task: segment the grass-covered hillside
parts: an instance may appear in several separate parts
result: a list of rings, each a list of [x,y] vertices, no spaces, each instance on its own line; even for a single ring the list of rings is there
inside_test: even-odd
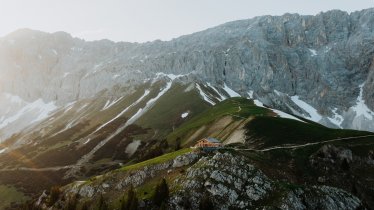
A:
[[[246,123],[256,117],[261,116],[274,116],[275,114],[268,109],[256,106],[251,99],[242,98],[236,97],[238,98],[230,98],[219,103],[184,123],[167,136],[170,142],[175,142],[176,139],[181,139],[183,145],[191,145],[201,138],[206,137],[216,137],[222,141],[226,141],[234,131],[239,130]]]
[[[370,132],[352,130],[328,128],[322,125],[301,118],[298,120],[280,117],[270,109],[263,107],[256,106],[251,99],[239,98],[230,98],[219,103],[184,123],[168,135],[169,142],[174,142],[179,138],[184,146],[188,146],[192,145],[201,138],[211,136],[219,139],[226,144],[233,143],[245,143],[250,147],[256,149],[267,148],[273,146],[292,144],[302,144],[323,141],[338,138],[357,136],[370,135]]]
[[[277,146],[285,144],[302,144],[322,141],[339,138],[347,137],[369,135],[373,133],[363,131],[340,129],[336,129],[328,128],[324,126],[314,123],[305,122],[305,123],[291,119],[270,117],[264,116],[254,118],[250,123],[245,126],[246,132],[247,144],[258,145],[256,148],[265,148],[273,146]]]

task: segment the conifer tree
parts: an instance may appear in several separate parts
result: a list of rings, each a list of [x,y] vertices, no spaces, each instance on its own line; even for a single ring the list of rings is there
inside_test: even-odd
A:
[[[199,209],[202,210],[214,210],[214,206],[210,199],[209,200],[209,196],[206,194],[204,194],[201,199],[199,205]]]
[[[131,186],[127,194],[127,198],[124,197],[121,202],[121,206],[120,209],[123,210],[137,210],[138,208],[138,199],[135,191],[133,187],[134,186]]]
[[[161,204],[169,199],[169,188],[165,179],[163,178],[161,182],[157,185],[153,196],[153,203],[158,206],[161,206]]]
[[[101,194],[99,199],[97,207],[98,207],[98,210],[108,210],[108,206],[102,194]]]

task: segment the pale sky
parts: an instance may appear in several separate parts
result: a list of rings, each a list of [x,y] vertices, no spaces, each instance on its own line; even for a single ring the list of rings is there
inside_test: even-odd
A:
[[[143,42],[157,39],[168,40],[183,35],[199,31],[230,21],[249,18],[261,15],[281,15],[285,13],[315,14],[332,9],[339,9],[349,12],[374,7],[374,0],[248,0],[0,0],[0,37],[20,28],[29,28],[49,32],[64,31],[86,40],[109,39],[115,41]]]

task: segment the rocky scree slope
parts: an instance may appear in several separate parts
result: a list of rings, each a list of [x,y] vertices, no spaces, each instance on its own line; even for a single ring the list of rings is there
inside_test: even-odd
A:
[[[110,90],[114,87],[141,83],[148,78],[154,78],[158,72],[170,73],[176,75],[188,75],[195,80],[209,82],[216,87],[229,87],[245,97],[251,96],[261,101],[268,106],[299,115],[331,127],[351,128],[365,130],[373,130],[373,116],[374,102],[373,98],[374,72],[372,63],[374,50],[373,35],[374,9],[368,9],[349,14],[338,10],[321,13],[315,16],[303,16],[296,14],[286,14],[282,16],[264,16],[251,19],[231,22],[200,32],[178,38],[168,42],[158,41],[143,43],[116,43],[106,40],[88,42],[75,38],[63,32],[50,34],[24,29],[12,33],[0,39],[0,92],[19,97],[28,102],[41,100],[46,104],[52,103],[59,107],[76,100],[93,97],[102,90]]]

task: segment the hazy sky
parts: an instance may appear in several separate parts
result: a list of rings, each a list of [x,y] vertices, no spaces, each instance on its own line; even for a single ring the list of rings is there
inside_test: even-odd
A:
[[[158,39],[166,40],[205,29],[230,21],[249,18],[260,15],[281,15],[287,12],[305,14],[314,14],[332,9],[340,9],[349,12],[374,7],[374,0],[248,0],[0,0],[0,37],[20,28],[30,28],[50,32],[65,31],[73,35],[87,40],[108,39],[119,41],[143,42]]]

